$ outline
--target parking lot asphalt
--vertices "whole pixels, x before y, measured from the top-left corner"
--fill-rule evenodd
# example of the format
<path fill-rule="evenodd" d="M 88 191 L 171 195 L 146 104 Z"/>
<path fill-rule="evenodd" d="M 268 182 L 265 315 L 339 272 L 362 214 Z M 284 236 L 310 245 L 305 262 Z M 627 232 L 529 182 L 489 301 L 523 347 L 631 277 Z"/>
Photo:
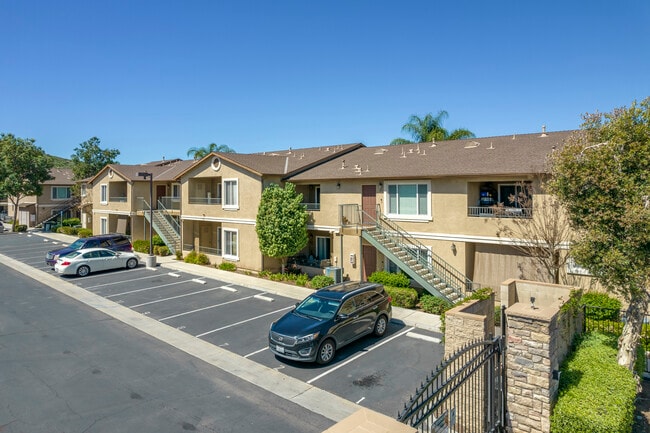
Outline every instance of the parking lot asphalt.
<path fill-rule="evenodd" d="M 254 361 L 255 357 L 224 349 L 205 332 L 190 334 L 180 326 L 174 327 L 172 318 L 168 322 L 162 311 L 157 311 L 159 318 L 148 317 L 145 304 L 152 305 L 156 300 L 141 301 L 136 292 L 125 297 L 123 290 L 118 293 L 99 293 L 104 287 L 85 288 L 47 272 L 40 280 L 52 287 L 113 317 L 213 365 L 252 383 L 281 397 L 335 421 L 339 421 L 361 408 L 358 404 L 337 395 L 348 395 L 344 392 L 330 392 L 311 385 L 321 377 L 313 377 L 313 372 L 308 368 L 300 369 L 287 365 L 298 377 L 292 377 L 264 364 L 264 359 Z M 210 266 L 188 264 L 171 257 L 157 257 L 156 270 L 192 274 L 199 280 L 203 278 L 221 281 L 242 289 L 248 288 L 257 292 L 262 290 L 270 296 L 275 295 L 290 299 L 301 300 L 314 290 L 233 272 L 222 271 Z M 396 307 L 393 312 L 393 322 L 399 325 L 400 334 L 415 328 L 438 333 L 440 328 L 440 320 L 438 316 Z M 58 234 L 33 232 L 29 234 L 40 236 L 51 242 L 70 243 L 75 237 Z M 12 267 L 28 275 L 33 273 L 33 266 L 9 258 Z M 368 371 L 366 379 L 374 379 L 378 371 L 391 371 L 390 366 L 382 366 Z M 401 378 L 395 371 L 385 375 L 386 386 Z M 360 350 L 364 353 L 376 349 L 376 353 L 386 350 L 379 344 L 375 347 Z M 264 329 L 259 330 L 250 334 L 264 333 Z M 392 407 L 383 412 L 393 413 Z M 212 290 L 207 286 L 205 291 Z"/>

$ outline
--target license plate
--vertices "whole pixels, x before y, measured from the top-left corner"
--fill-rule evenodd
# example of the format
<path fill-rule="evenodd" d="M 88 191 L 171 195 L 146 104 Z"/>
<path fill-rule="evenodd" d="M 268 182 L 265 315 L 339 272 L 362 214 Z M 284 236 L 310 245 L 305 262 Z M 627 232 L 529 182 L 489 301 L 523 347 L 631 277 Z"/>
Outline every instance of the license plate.
<path fill-rule="evenodd" d="M 284 353 L 285 352 L 284 347 L 277 345 L 276 346 L 276 351 L 280 353 Z"/>

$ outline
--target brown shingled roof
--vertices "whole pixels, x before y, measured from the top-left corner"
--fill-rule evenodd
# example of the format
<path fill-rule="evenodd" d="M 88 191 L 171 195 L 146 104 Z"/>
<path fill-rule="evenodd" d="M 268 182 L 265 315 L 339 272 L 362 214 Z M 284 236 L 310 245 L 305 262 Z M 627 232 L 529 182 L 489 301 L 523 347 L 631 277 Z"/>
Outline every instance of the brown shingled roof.
<path fill-rule="evenodd" d="M 554 150 L 562 147 L 564 141 L 573 131 L 554 132 L 479 138 L 449 141 L 374 147 L 363 147 L 336 159 L 291 176 L 287 176 L 285 180 L 298 181 L 361 178 L 378 178 L 385 179 L 493 175 L 518 175 L 545 172 L 546 156 Z"/>
<path fill-rule="evenodd" d="M 179 174 L 194 165 L 198 161 L 192 160 L 177 160 L 175 162 L 163 165 L 140 164 L 136 165 L 110 164 L 105 167 L 95 176 L 88 181 L 91 182 L 101 173 L 106 170 L 111 169 L 129 181 L 134 181 L 143 180 L 145 179 L 137 174 L 141 172 L 153 173 L 153 181 L 174 181 L 178 178 Z"/>
<path fill-rule="evenodd" d="M 339 157 L 364 146 L 360 143 L 307 148 L 248 154 L 214 152 L 199 160 L 199 164 L 216 156 L 224 160 L 260 175 L 286 175 L 296 173 L 335 158 Z"/>
<path fill-rule="evenodd" d="M 43 182 L 43 184 L 52 185 L 74 185 L 73 177 L 73 173 L 71 169 L 65 168 L 52 168 L 50 171 L 50 175 L 54 178 Z"/>

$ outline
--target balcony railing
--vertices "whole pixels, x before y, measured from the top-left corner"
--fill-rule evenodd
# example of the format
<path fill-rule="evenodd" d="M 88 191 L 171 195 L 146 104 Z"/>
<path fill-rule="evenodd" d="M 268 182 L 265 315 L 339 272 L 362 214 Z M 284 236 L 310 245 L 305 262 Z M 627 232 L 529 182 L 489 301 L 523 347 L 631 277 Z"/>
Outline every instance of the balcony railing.
<path fill-rule="evenodd" d="M 475 206 L 471 207 L 468 207 L 468 217 L 480 217 L 503 218 L 532 218 L 533 210 L 532 208 L 526 208 L 506 207 L 496 206 L 484 207 Z"/>
<path fill-rule="evenodd" d="M 223 202 L 221 198 L 211 197 L 189 197 L 189 204 L 210 205 L 219 205 Z"/>
<path fill-rule="evenodd" d="M 165 209 L 170 210 L 180 210 L 181 199 L 178 197 L 164 196 L 166 197 L 160 197 L 158 200 L 159 204 L 161 204 Z"/>
<path fill-rule="evenodd" d="M 117 202 L 126 203 L 127 201 L 127 197 L 125 196 L 123 197 L 109 197 L 109 202 Z"/>
<path fill-rule="evenodd" d="M 221 248 L 209 247 L 203 246 L 199 246 L 198 251 L 200 253 L 208 254 L 217 256 L 221 256 L 222 252 Z M 195 249 L 194 245 L 185 243 L 184 245 L 183 243 L 183 250 L 187 251 L 191 251 Z"/>
<path fill-rule="evenodd" d="M 320 203 L 302 203 L 305 207 L 307 211 L 319 211 L 320 209 Z"/>

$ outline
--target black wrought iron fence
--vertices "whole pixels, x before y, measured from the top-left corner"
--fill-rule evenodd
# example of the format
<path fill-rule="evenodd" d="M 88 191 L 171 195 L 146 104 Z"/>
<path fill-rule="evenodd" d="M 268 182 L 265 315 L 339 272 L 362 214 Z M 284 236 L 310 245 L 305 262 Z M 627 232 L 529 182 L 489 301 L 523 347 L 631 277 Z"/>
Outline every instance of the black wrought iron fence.
<path fill-rule="evenodd" d="M 584 307 L 584 324 L 583 329 L 586 333 L 595 331 L 620 336 L 625 324 L 625 318 L 620 309 L 609 308 L 585 305 Z M 646 357 L 645 368 L 645 373 L 650 373 L 650 316 L 646 316 L 642 328 L 639 343 Z"/>

